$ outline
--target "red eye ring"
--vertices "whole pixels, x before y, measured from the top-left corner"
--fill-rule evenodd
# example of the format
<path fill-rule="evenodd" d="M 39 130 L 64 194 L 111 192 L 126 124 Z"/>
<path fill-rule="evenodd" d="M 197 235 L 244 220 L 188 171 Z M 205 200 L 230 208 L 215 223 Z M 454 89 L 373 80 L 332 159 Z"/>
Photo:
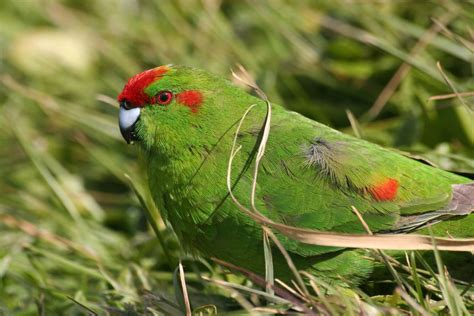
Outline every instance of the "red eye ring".
<path fill-rule="evenodd" d="M 173 95 L 172 92 L 168 91 L 160 91 L 159 94 L 154 97 L 154 101 L 159 104 L 162 105 L 166 105 L 170 103 L 172 99 Z"/>

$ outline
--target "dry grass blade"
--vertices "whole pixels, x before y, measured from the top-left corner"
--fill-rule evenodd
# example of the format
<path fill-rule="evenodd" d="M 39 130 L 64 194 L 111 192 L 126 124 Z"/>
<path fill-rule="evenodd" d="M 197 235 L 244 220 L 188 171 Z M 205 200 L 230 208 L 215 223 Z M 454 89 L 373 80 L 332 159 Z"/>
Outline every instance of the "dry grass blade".
<path fill-rule="evenodd" d="M 397 288 L 396 291 L 407 303 L 410 306 L 423 316 L 427 316 L 432 315 L 428 312 L 421 306 L 407 293 L 400 288 Z"/>
<path fill-rule="evenodd" d="M 410 71 L 412 67 L 409 63 L 404 62 L 398 69 L 379 95 L 372 106 L 367 113 L 371 120 L 378 116 L 397 88 L 402 81 Z M 450 11 L 441 17 L 438 23 L 434 23 L 423 35 L 412 49 L 410 52 L 410 56 L 415 57 L 426 48 L 426 47 L 441 30 L 441 29 L 455 17 Z"/>
<path fill-rule="evenodd" d="M 190 303 L 188 293 L 185 279 L 184 270 L 181 262 L 179 262 L 179 271 L 181 287 L 184 301 L 185 305 L 185 310 L 186 316 L 190 316 L 192 315 Z"/>
<path fill-rule="evenodd" d="M 356 207 L 352 206 L 351 207 L 353 211 L 356 215 L 366 231 L 369 235 L 373 235 L 373 233 L 368 225 L 365 221 L 360 213 L 357 209 Z"/>
<path fill-rule="evenodd" d="M 276 283 L 280 285 L 280 286 L 300 299 L 304 301 L 308 300 L 306 298 L 302 296 L 303 295 L 282 281 L 278 279 L 275 279 Z"/>
<path fill-rule="evenodd" d="M 0 214 L 0 222 L 4 224 L 9 227 L 18 229 L 24 232 L 28 235 L 33 237 L 38 238 L 58 247 L 70 249 L 76 251 L 89 258 L 93 260 L 98 262 L 99 258 L 95 252 L 91 249 L 81 245 L 45 230 L 38 227 L 32 223 L 19 219 L 7 214 Z"/>
<path fill-rule="evenodd" d="M 255 161 L 254 173 L 253 177 L 251 195 L 251 204 L 253 212 L 257 212 L 255 205 L 255 198 L 257 181 L 260 162 L 264 154 L 270 131 L 272 110 L 271 108 L 271 104 L 266 95 L 260 88 L 255 81 L 242 65 L 238 65 L 239 70 L 239 74 L 232 72 L 233 76 L 256 91 L 259 96 L 266 102 L 267 106 L 267 111 L 264 123 L 264 127 L 262 137 L 258 149 Z"/>
<path fill-rule="evenodd" d="M 350 123 L 350 124 L 355 136 L 358 138 L 362 138 L 362 134 L 360 129 L 360 125 L 353 113 L 350 110 L 346 109 L 346 114 Z"/>
<path fill-rule="evenodd" d="M 277 296 L 268 294 L 267 292 L 257 290 L 253 288 L 247 286 L 220 280 L 212 279 L 206 276 L 203 276 L 202 279 L 206 281 L 211 282 L 227 289 L 231 289 L 235 291 L 238 290 L 257 295 L 265 298 L 269 301 L 278 304 L 282 304 L 291 305 L 292 302 Z M 253 307 L 250 302 L 246 302 L 243 306 L 246 310 L 250 310 L 254 308 Z"/>
<path fill-rule="evenodd" d="M 291 270 L 292 271 L 295 278 L 298 283 L 300 289 L 303 291 L 304 297 L 309 297 L 309 293 L 299 273 L 290 256 L 286 250 L 281 243 L 270 229 L 264 226 L 263 225 L 263 230 L 265 231 L 275 244 L 278 248 L 284 257 L 286 261 L 288 266 Z"/>
<path fill-rule="evenodd" d="M 303 311 L 308 315 L 315 315 L 314 311 L 310 309 L 296 296 L 289 291 L 285 289 L 275 285 L 272 286 L 276 295 L 269 295 L 268 293 L 259 291 L 262 295 L 268 298 L 272 298 L 273 301 L 277 300 L 282 301 L 282 299 L 288 303 L 292 304 L 302 311 Z M 260 276 L 252 272 L 228 262 L 226 262 L 216 258 L 210 258 L 215 262 L 231 270 L 239 272 L 243 274 L 253 282 L 259 286 L 266 287 L 267 285 L 264 279 Z"/>
<path fill-rule="evenodd" d="M 268 99 L 266 95 L 260 87 L 259 87 L 254 79 L 249 73 L 242 65 L 238 64 L 237 66 L 238 70 L 234 72 L 232 69 L 232 76 L 238 80 L 239 81 L 253 89 L 260 97 L 266 101 L 268 101 Z"/>
<path fill-rule="evenodd" d="M 232 181 L 231 183 L 232 175 L 232 170 L 233 160 L 238 153 L 240 151 L 241 147 L 237 145 L 238 134 L 244 121 L 246 117 L 256 104 L 251 104 L 247 109 L 242 116 L 242 117 L 237 126 L 236 132 L 234 136 L 233 142 L 230 155 L 228 162 L 227 174 L 226 178 L 227 188 L 230 196 L 232 200 L 236 205 L 239 209 L 245 212 L 249 212 L 238 200 L 233 193 L 232 188 Z"/>
<path fill-rule="evenodd" d="M 273 260 L 272 256 L 271 245 L 268 236 L 268 232 L 264 229 L 262 233 L 263 235 L 263 246 L 264 250 L 265 268 L 265 274 L 266 284 L 267 282 L 266 288 L 267 292 L 271 295 L 274 295 L 273 287 L 275 282 L 274 277 Z"/>
<path fill-rule="evenodd" d="M 457 41 L 467 48 L 470 51 L 474 53 L 474 44 L 470 41 L 465 39 L 457 34 L 454 33 L 447 28 L 442 22 L 437 20 L 436 18 L 432 18 L 432 21 L 438 25 L 446 36 Z"/>
<path fill-rule="evenodd" d="M 119 108 L 119 106 L 116 100 L 116 99 L 106 95 L 100 94 L 99 93 L 96 97 L 97 100 L 102 102 L 118 110 Z"/>
<path fill-rule="evenodd" d="M 456 96 L 460 101 L 462 105 L 464 105 L 467 109 L 468 111 L 472 113 L 473 110 L 466 104 L 463 98 L 459 92 L 457 90 L 454 85 L 448 77 L 443 70 L 440 62 L 438 60 L 437 65 L 437 67 L 447 85 L 449 86 Z"/>
<path fill-rule="evenodd" d="M 393 266 L 390 262 L 388 257 L 382 250 L 378 249 L 376 251 L 394 278 L 399 286 L 403 289 L 405 289 L 405 285 L 402 279 L 397 272 Z M 373 232 L 363 218 L 363 217 L 356 207 L 352 206 L 351 207 L 353 211 L 356 215 L 366 231 L 369 235 L 373 235 Z"/>
<path fill-rule="evenodd" d="M 351 234 L 329 232 L 325 232 L 289 226 L 273 222 L 267 218 L 252 214 L 252 217 L 259 222 L 276 229 L 282 233 L 301 242 L 315 245 L 339 247 L 375 249 L 396 250 L 433 250 L 432 239 L 430 236 L 411 234 L 412 235 L 396 235 L 392 234 L 382 235 L 373 235 Z M 474 239 L 460 239 L 434 238 L 438 249 L 449 251 L 474 251 Z"/>
<path fill-rule="evenodd" d="M 454 93 L 441 95 L 431 96 L 432 97 L 428 98 L 428 101 L 441 100 L 451 99 L 459 96 L 464 97 L 474 97 L 474 92 L 461 92 L 459 93 Z"/>
<path fill-rule="evenodd" d="M 220 280 L 214 280 L 217 285 L 219 285 L 224 288 L 230 291 L 230 296 L 238 302 L 245 310 L 249 315 L 258 315 L 260 314 L 254 312 L 255 308 L 254 307 L 241 293 L 234 289 L 230 286 L 227 286 L 224 281 L 220 281 L 223 283 L 219 283 Z M 210 279 L 209 279 L 207 280 L 210 281 L 214 281 Z"/>

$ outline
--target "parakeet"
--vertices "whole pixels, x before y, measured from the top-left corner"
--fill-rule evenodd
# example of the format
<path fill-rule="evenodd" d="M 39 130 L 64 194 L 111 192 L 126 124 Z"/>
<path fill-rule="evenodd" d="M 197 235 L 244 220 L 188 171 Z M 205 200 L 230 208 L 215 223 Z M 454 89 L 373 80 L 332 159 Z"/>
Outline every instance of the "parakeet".
<path fill-rule="evenodd" d="M 239 122 L 250 105 L 255 104 L 243 122 L 236 139 L 241 149 L 233 160 L 231 178 L 232 192 L 241 204 L 250 206 L 255 156 L 261 139 L 267 106 L 264 101 L 251 95 L 225 79 L 202 70 L 181 66 L 162 66 L 142 72 L 129 79 L 119 96 L 119 126 L 125 141 L 137 143 L 142 150 L 149 185 L 154 201 L 186 249 L 206 257 L 215 257 L 260 274 L 265 272 L 262 232 L 260 225 L 239 210 L 231 199 L 226 185 L 229 156 Z M 259 212 L 273 221 L 293 226 L 324 231 L 355 233 L 367 233 L 351 206 L 359 211 L 372 231 L 377 233 L 409 233 L 431 224 L 435 234 L 462 237 L 474 237 L 474 184 L 470 179 L 447 172 L 408 158 L 396 152 L 345 134 L 272 103 L 271 130 L 264 155 L 260 163 L 254 206 Z M 366 250 L 319 246 L 303 244 L 278 233 L 279 239 L 299 269 L 306 270 L 331 282 L 343 279 L 355 284 L 369 276 L 374 264 Z M 273 253 L 275 276 L 285 278 L 289 273 L 286 262 L 276 249 Z"/>

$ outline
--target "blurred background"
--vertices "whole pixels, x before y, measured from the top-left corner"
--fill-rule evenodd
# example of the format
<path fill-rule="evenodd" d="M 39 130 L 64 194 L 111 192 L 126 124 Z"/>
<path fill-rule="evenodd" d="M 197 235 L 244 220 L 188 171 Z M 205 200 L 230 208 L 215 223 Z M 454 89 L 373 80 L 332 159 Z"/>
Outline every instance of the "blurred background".
<path fill-rule="evenodd" d="M 143 209 L 147 208 L 160 217 L 148 198 L 145 183 L 138 165 L 136 148 L 125 144 L 118 131 L 116 97 L 129 77 L 146 69 L 164 64 L 184 64 L 205 69 L 231 79 L 231 70 L 239 63 L 248 69 L 272 101 L 343 131 L 427 159 L 442 168 L 470 175 L 474 172 L 474 126 L 473 107 L 474 85 L 474 1 L 282 1 L 189 0 L 171 1 L 106 0 L 102 1 L 5 0 L 0 2 L 0 315 L 61 314 L 82 314 L 92 310 L 118 314 L 140 312 L 151 306 L 158 311 L 172 313 L 182 310 L 182 299 L 174 294 L 177 285 L 175 269 L 179 258 L 191 262 L 184 267 L 191 271 L 195 261 L 182 252 L 171 231 L 161 222 L 152 230 L 147 224 Z M 191 282 L 190 289 L 195 307 L 206 304 L 219 306 L 220 312 L 233 303 L 217 289 L 203 285 L 199 274 L 188 272 L 186 279 Z M 219 268 L 202 261 L 208 275 L 219 277 Z"/>

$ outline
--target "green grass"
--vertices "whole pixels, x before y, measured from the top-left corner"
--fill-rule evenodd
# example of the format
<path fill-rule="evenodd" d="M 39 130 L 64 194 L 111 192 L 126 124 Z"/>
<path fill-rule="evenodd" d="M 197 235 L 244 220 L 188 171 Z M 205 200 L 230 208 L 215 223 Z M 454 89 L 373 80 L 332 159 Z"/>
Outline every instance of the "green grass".
<path fill-rule="evenodd" d="M 8 1 L 0 2 L 0 315 L 21 315 L 84 314 L 93 311 L 99 314 L 183 314 L 186 306 L 177 265 L 181 258 L 184 265 L 186 286 L 193 310 L 202 314 L 241 312 L 267 313 L 308 308 L 325 313 L 355 315 L 365 312 L 428 314 L 466 314 L 474 309 L 473 294 L 465 282 L 455 282 L 443 270 L 442 257 L 436 256 L 438 265 L 434 270 L 416 253 L 408 253 L 404 262 L 389 260 L 395 269 L 394 277 L 386 282 L 349 290 L 334 288 L 311 276 L 302 276 L 308 289 L 294 289 L 302 286 L 275 284 L 274 292 L 266 293 L 262 279 L 245 271 L 230 275 L 225 267 L 210 260 L 192 258 L 182 251 L 170 228 L 163 224 L 151 200 L 138 165 L 136 148 L 125 144 L 118 131 L 115 99 L 128 77 L 147 68 L 167 63 L 192 65 L 231 78 L 230 69 L 241 63 L 253 74 L 270 100 L 349 133 L 353 131 L 346 110 L 352 113 L 351 119 L 362 138 L 419 155 L 446 169 L 470 174 L 474 174 L 474 119 L 472 115 L 474 83 L 474 1 L 406 1 L 131 1 Z M 388 100 L 371 110 L 372 105 L 403 62 L 411 67 L 397 82 Z M 449 99 L 429 101 L 430 96 L 454 93 L 466 93 Z M 434 19 L 446 25 L 433 31 Z M 156 225 L 147 225 L 147 216 L 155 219 Z M 427 32 L 434 33 L 424 44 Z"/>

